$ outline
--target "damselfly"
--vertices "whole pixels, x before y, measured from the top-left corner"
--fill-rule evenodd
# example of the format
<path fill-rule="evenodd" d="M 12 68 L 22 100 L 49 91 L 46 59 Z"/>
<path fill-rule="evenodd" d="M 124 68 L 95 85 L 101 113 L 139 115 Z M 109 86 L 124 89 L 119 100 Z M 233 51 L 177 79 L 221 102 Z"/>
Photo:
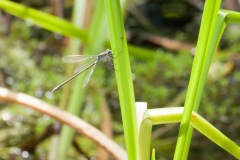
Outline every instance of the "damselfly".
<path fill-rule="evenodd" d="M 63 62 L 70 63 L 76 63 L 81 62 L 87 60 L 89 60 L 90 61 L 76 68 L 74 72 L 76 73 L 71 77 L 57 86 L 51 91 L 54 92 L 67 83 L 85 71 L 89 69 L 91 69 L 90 70 L 85 79 L 83 85 L 83 87 L 85 87 L 89 81 L 90 78 L 93 72 L 95 67 L 99 61 L 105 57 L 108 58 L 108 57 L 112 57 L 112 51 L 108 49 L 106 51 L 101 53 L 97 55 L 91 55 L 87 56 L 83 55 L 68 55 L 63 57 L 62 60 Z"/>

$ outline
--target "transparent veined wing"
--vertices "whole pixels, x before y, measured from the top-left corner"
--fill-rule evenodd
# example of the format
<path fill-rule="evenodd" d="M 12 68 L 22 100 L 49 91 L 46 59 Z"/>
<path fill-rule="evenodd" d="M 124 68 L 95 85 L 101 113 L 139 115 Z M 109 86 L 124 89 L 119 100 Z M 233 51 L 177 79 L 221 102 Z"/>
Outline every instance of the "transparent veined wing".
<path fill-rule="evenodd" d="M 91 68 L 91 69 L 87 75 L 85 79 L 83 84 L 83 88 L 87 86 L 85 85 L 87 85 L 94 70 L 96 66 L 97 62 L 98 61 L 93 62 L 95 63 Z"/>
<path fill-rule="evenodd" d="M 95 59 L 97 55 L 88 55 L 90 56 L 82 55 L 67 55 L 63 57 L 62 60 L 63 62 L 70 63 L 75 63 L 87 60 L 88 59 L 93 59 L 91 58 Z"/>
<path fill-rule="evenodd" d="M 83 63 L 84 64 L 80 63 L 80 64 L 74 71 L 74 73 L 76 73 L 80 72 L 92 64 L 96 61 L 96 57 L 95 59 L 91 58 L 92 59 L 86 59 L 87 62 Z"/>

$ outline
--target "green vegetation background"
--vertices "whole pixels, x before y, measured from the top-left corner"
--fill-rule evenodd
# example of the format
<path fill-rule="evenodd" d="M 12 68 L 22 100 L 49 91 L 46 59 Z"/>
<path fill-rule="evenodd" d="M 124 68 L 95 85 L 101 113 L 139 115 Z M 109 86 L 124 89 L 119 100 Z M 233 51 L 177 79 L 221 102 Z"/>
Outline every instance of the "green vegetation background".
<path fill-rule="evenodd" d="M 146 101 L 149 108 L 183 106 L 194 54 L 184 48 L 180 48 L 174 51 L 147 40 L 145 34 L 156 35 L 195 45 L 199 28 L 201 8 L 192 7 L 191 16 L 183 12 L 188 3 L 173 0 L 160 5 L 155 1 L 146 1 L 142 4 L 135 4 L 127 10 L 125 21 L 128 39 L 130 44 L 154 50 L 149 55 L 154 58 L 142 59 L 140 55 L 130 53 L 131 64 L 136 101 Z M 65 65 L 61 61 L 67 42 L 66 38 L 35 26 L 30 22 L 10 16 L 6 24 L 6 13 L 1 13 L 0 26 L 0 85 L 15 91 L 22 92 L 36 97 L 53 104 L 58 104 L 61 92 L 52 95 L 50 91 L 58 84 L 64 80 Z M 239 102 L 240 63 L 239 48 L 240 37 L 239 26 L 231 25 L 225 32 L 217 54 L 213 60 L 200 108 L 200 114 L 237 143 L 240 143 L 239 133 L 240 127 L 238 118 L 240 114 Z M 43 134 L 47 127 L 53 123 L 52 119 L 39 113 L 14 104 L 8 104 L 0 102 L 0 150 L 2 159 L 11 156 L 17 156 L 17 149 L 21 148 L 31 140 Z M 113 139 L 124 146 L 123 132 L 114 73 L 102 64 L 96 68 L 87 88 L 83 111 L 80 117 L 99 128 L 101 121 L 100 110 L 94 101 L 95 83 L 101 83 L 109 105 L 113 121 Z M 156 156 L 162 159 L 171 159 L 174 151 L 179 125 L 171 125 L 154 126 L 153 135 L 153 145 L 156 149 Z M 189 159 L 228 159 L 233 159 L 231 156 L 195 130 L 190 152 Z M 46 159 L 51 141 L 47 138 L 38 145 L 34 153 L 30 154 L 31 159 Z M 76 142 L 88 157 L 94 156 L 96 152 L 96 146 L 80 136 L 76 136 Z M 28 6 L 49 12 L 52 6 L 44 1 L 30 2 L 24 1 Z M 74 146 L 69 150 L 69 159 L 76 159 L 80 154 Z M 71 11 L 71 1 L 64 5 L 65 18 L 69 20 Z M 136 11 L 144 13 L 150 24 L 143 23 Z M 169 7 L 168 11 L 158 12 L 152 7 L 158 5 L 159 10 Z M 179 11 L 173 8 L 181 9 Z"/>

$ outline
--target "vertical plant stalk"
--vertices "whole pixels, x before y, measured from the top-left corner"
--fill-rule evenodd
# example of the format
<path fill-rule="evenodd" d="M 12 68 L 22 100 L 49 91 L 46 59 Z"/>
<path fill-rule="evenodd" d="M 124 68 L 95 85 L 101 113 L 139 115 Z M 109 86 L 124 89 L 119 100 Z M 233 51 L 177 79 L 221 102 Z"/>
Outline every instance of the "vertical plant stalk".
<path fill-rule="evenodd" d="M 135 101 L 133 88 L 131 72 L 129 58 L 127 45 L 123 21 L 122 17 L 120 4 L 119 0 L 105 0 L 105 5 L 108 23 L 109 32 L 112 51 L 114 52 L 114 61 L 115 71 L 118 88 L 119 97 L 122 117 L 124 130 L 125 142 L 129 160 L 137 160 L 137 149 L 138 139 L 137 126 L 135 106 Z"/>
<path fill-rule="evenodd" d="M 151 143 L 152 129 L 153 123 L 150 119 L 144 118 L 148 116 L 149 115 L 145 115 L 149 112 L 147 111 L 146 111 L 143 118 L 140 128 L 139 135 L 139 160 L 146 160 L 150 159 L 151 155 L 150 156 L 151 152 Z"/>
<path fill-rule="evenodd" d="M 193 110 L 197 112 L 198 110 L 199 105 L 201 97 L 202 96 L 201 93 L 204 87 L 205 82 L 207 77 L 208 72 L 213 56 L 216 51 L 218 45 L 223 33 L 224 29 L 226 25 L 224 21 L 224 17 L 220 14 L 219 13 L 216 20 L 216 24 L 214 25 L 213 34 L 211 34 L 209 41 L 207 45 L 206 55 L 204 60 L 204 64 L 202 67 L 202 75 L 199 79 L 199 93 L 196 94 L 198 105 L 194 106 Z M 186 141 L 187 144 L 189 145 L 185 147 L 186 152 L 185 150 L 183 153 L 183 159 L 187 159 L 188 155 L 189 146 L 190 146 L 193 129 L 193 127 L 190 127 L 188 131 L 188 135 Z"/>
<path fill-rule="evenodd" d="M 187 159 L 187 157 L 189 150 L 193 129 L 190 125 L 191 114 L 193 110 L 197 112 L 201 98 L 203 89 L 209 66 L 207 66 L 206 62 L 212 60 L 212 54 L 208 52 L 207 48 L 213 34 L 213 30 L 215 26 L 217 14 L 220 7 L 221 0 L 216 0 L 214 1 L 210 0 L 206 0 L 205 4 L 202 21 L 196 51 L 196 53 L 193 64 L 189 85 L 185 102 L 183 115 L 180 126 L 180 129 L 174 156 L 174 160 Z"/>
<path fill-rule="evenodd" d="M 205 82 L 207 77 L 208 72 L 212 59 L 213 55 L 216 51 L 217 47 L 222 36 L 224 30 L 226 26 L 226 23 L 240 23 L 240 14 L 236 12 L 229 11 L 219 10 L 217 15 L 216 20 L 213 21 L 217 23 L 212 24 L 210 34 L 207 45 L 206 50 L 206 55 L 205 55 L 203 64 L 205 64 L 202 67 L 202 73 L 199 80 L 199 88 L 196 97 L 197 98 L 196 103 L 198 103 L 198 105 L 194 106 L 193 110 L 197 112 L 200 101 L 201 97 L 201 93 L 204 87 Z M 185 143 L 190 145 L 191 138 L 193 130 L 192 127 L 191 127 L 188 132 L 188 135 L 186 141 L 188 143 Z M 185 146 L 185 148 L 187 151 L 184 151 L 183 155 L 183 159 L 187 159 L 187 153 L 188 155 L 189 146 L 186 148 Z"/>
<path fill-rule="evenodd" d="M 152 149 L 151 160 L 155 160 L 155 149 Z"/>

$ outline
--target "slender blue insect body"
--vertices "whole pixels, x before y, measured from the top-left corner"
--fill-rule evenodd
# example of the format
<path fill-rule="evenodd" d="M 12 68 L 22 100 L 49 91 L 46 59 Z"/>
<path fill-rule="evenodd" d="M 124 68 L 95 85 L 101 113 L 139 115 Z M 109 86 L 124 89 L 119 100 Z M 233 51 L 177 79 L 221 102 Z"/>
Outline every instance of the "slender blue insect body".
<path fill-rule="evenodd" d="M 107 57 L 112 57 L 112 51 L 108 49 L 106 51 L 101 53 L 97 55 L 86 56 L 82 55 L 72 55 L 64 56 L 62 59 L 63 62 L 72 63 L 76 63 L 84 61 L 90 59 L 94 59 L 89 62 L 89 63 L 84 64 L 84 65 L 79 67 L 75 69 L 76 74 L 75 74 L 71 77 L 60 84 L 53 89 L 52 92 L 54 92 L 73 79 L 82 73 L 91 68 L 91 69 L 87 75 L 84 81 L 83 86 L 84 88 L 88 83 L 90 78 L 97 64 L 102 58 Z"/>

